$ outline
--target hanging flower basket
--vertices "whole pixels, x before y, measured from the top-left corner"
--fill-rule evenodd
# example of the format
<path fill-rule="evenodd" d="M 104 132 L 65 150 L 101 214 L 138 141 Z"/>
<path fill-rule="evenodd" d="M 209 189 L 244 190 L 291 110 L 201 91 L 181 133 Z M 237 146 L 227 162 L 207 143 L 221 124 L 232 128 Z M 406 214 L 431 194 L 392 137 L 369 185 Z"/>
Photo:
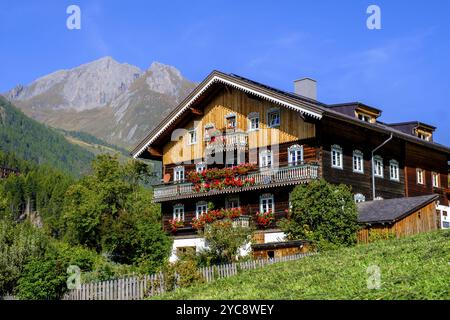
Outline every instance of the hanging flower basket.
<path fill-rule="evenodd" d="M 184 227 L 184 221 L 180 219 L 176 218 L 177 219 L 169 220 L 169 223 L 171 227 L 172 232 L 174 233 L 180 228 Z"/>
<path fill-rule="evenodd" d="M 257 224 L 262 227 L 266 227 L 265 228 L 271 225 L 271 224 L 275 219 L 274 213 L 273 212 L 269 210 L 268 212 L 257 212 L 256 215 Z"/>

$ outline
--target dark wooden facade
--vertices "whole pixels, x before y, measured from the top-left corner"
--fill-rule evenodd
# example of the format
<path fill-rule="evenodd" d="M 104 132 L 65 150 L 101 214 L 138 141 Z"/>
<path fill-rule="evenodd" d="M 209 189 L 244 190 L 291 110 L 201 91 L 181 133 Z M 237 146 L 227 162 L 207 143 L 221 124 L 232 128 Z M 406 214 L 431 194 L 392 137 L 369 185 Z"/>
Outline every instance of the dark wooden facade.
<path fill-rule="evenodd" d="M 195 169 L 195 160 L 203 160 L 205 145 L 203 137 L 203 129 L 206 124 L 213 123 L 217 129 L 224 130 L 225 119 L 230 112 L 236 115 L 237 128 L 249 134 L 245 162 L 252 161 L 251 154 L 257 154 L 258 148 L 270 148 L 275 136 L 279 142 L 278 149 L 272 156 L 279 158 L 279 167 L 286 167 L 288 163 L 288 148 L 296 143 L 303 146 L 304 163 L 318 163 L 318 178 L 323 178 L 333 184 L 345 184 L 351 186 L 354 194 L 362 194 L 366 200 L 372 200 L 372 166 L 371 151 L 382 143 L 393 133 L 393 139 L 374 154 L 383 158 L 383 178 L 375 177 L 376 196 L 386 199 L 437 193 L 441 204 L 448 205 L 450 194 L 448 183 L 448 162 L 450 158 L 450 149 L 429 142 L 419 141 L 416 137 L 395 130 L 386 125 L 379 125 L 375 120 L 382 111 L 359 104 L 355 105 L 328 106 L 261 85 L 241 78 L 220 73 L 215 71 L 188 97 L 169 116 L 166 121 L 160 124 L 133 152 L 137 156 L 163 161 L 163 174 L 171 180 L 166 185 L 173 184 L 174 168 L 182 162 L 186 173 Z M 281 218 L 289 205 L 289 192 L 300 182 L 258 190 L 244 191 L 238 190 L 229 196 L 239 195 L 240 203 L 247 215 L 252 216 L 259 210 L 259 196 L 263 193 L 270 193 L 274 195 L 277 218 Z M 174 204 L 184 204 L 185 228 L 180 233 L 193 233 L 189 223 L 195 215 L 196 203 L 202 201 L 213 202 L 216 208 L 224 208 L 227 194 L 215 195 L 203 195 L 166 198 L 161 199 L 164 227 L 168 229 L 168 222 L 172 217 Z M 171 141 L 171 134 L 176 128 L 190 129 L 198 123 L 197 140 L 195 145 L 187 144 L 184 137 L 179 141 Z M 343 169 L 338 169 L 331 166 L 331 145 L 339 145 L 343 152 Z M 268 128 L 267 111 L 279 107 L 281 123 L 277 128 Z M 260 132 L 249 132 L 247 115 L 255 111 L 260 113 Z M 364 165 L 364 173 L 353 172 L 353 150 L 358 150 L 363 153 Z M 367 109 L 374 117 L 370 123 L 366 123 L 353 116 L 358 108 Z M 390 179 L 389 164 L 390 160 L 398 161 L 400 178 L 396 181 Z M 422 186 L 417 183 L 416 171 L 418 167 L 425 171 L 425 182 Z M 431 172 L 439 173 L 440 185 L 437 189 L 432 187 Z M 294 110 L 291 105 L 297 103 L 306 109 L 304 114 Z M 220 77 L 229 82 L 225 84 L 218 82 L 210 83 L 214 77 Z M 313 109 L 322 115 L 320 119 L 307 113 Z M 196 101 L 182 114 L 183 105 L 191 103 L 190 98 Z M 264 138 L 264 129 L 269 132 L 268 139 Z M 208 167 L 223 167 L 223 164 L 214 164 Z M 259 90 L 265 97 L 255 95 Z M 259 156 L 252 158 L 258 164 Z M 234 83 L 246 89 L 234 87 Z M 339 109 L 346 110 L 340 114 Z"/>

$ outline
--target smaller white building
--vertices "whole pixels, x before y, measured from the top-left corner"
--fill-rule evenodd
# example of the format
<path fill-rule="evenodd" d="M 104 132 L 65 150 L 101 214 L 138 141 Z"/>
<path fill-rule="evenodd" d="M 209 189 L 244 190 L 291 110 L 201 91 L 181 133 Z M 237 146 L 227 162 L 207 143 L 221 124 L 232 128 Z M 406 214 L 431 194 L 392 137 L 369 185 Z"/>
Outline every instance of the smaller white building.
<path fill-rule="evenodd" d="M 437 205 L 436 208 L 436 210 L 440 226 L 438 226 L 442 229 L 450 229 L 450 206 Z"/>
<path fill-rule="evenodd" d="M 176 237 L 173 242 L 172 251 L 170 256 L 169 261 L 173 263 L 177 260 L 177 254 L 190 250 L 194 251 L 198 253 L 207 248 L 207 244 L 204 238 L 199 237 L 194 235 L 195 236 Z M 277 231 L 267 231 L 263 233 L 264 237 L 264 243 L 268 243 L 285 241 L 286 236 L 283 232 Z M 248 243 L 242 247 L 239 254 L 242 256 L 248 255 L 251 251 L 251 245 L 252 244 Z"/>

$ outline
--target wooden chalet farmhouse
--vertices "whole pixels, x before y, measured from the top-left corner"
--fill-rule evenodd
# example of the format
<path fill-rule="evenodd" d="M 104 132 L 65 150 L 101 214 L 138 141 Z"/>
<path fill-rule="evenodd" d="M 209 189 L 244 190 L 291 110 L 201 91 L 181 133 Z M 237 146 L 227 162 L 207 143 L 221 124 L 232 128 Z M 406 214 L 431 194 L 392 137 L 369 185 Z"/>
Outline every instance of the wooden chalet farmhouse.
<path fill-rule="evenodd" d="M 284 236 L 276 227 L 276 221 L 284 217 L 289 206 L 289 194 L 296 185 L 323 178 L 332 183 L 344 183 L 352 186 L 356 203 L 375 199 L 385 199 L 437 194 L 440 214 L 449 213 L 448 162 L 450 158 L 450 148 L 433 141 L 434 127 L 418 121 L 390 124 L 379 121 L 382 110 L 357 102 L 329 105 L 316 101 L 316 82 L 308 78 L 294 81 L 294 93 L 281 91 L 236 75 L 214 71 L 132 151 L 133 157 L 163 161 L 163 178 L 161 184 L 154 187 L 154 201 L 161 203 L 165 228 L 174 234 L 174 252 L 194 247 L 198 250 L 204 246 L 204 241 L 198 237 L 195 228 L 209 210 L 208 203 L 214 203 L 214 209 L 227 209 L 237 223 L 247 224 L 250 218 L 260 224 L 264 234 L 260 237 L 260 244 L 283 240 Z"/>

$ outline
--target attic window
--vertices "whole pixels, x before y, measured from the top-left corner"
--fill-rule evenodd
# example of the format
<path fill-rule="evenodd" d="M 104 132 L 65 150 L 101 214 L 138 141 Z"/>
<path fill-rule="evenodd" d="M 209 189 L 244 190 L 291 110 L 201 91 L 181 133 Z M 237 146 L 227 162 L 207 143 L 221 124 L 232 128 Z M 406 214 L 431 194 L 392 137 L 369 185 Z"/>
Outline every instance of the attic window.
<path fill-rule="evenodd" d="M 431 139 L 431 135 L 432 137 L 431 133 L 425 132 L 420 130 L 416 130 L 417 137 L 418 137 L 423 140 L 428 141 L 432 140 Z"/>
<path fill-rule="evenodd" d="M 357 113 L 357 116 L 359 120 L 366 122 L 371 123 L 373 122 L 372 117 L 366 114 L 361 113 Z"/>

